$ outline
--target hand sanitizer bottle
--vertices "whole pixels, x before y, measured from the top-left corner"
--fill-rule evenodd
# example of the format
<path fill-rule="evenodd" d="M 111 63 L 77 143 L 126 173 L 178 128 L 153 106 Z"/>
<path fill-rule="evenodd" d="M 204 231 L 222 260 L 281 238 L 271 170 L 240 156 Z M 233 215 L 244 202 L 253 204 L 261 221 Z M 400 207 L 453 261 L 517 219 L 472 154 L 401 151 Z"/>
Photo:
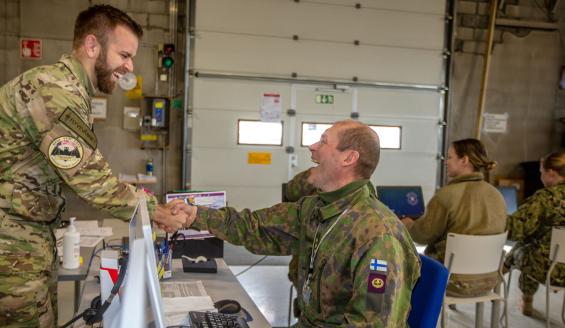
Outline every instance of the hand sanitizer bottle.
<path fill-rule="evenodd" d="M 67 230 L 63 236 L 63 268 L 68 269 L 77 269 L 80 265 L 80 233 L 76 231 L 76 228 L 73 222 L 77 219 L 73 216 L 70 220 L 70 224 Z"/>

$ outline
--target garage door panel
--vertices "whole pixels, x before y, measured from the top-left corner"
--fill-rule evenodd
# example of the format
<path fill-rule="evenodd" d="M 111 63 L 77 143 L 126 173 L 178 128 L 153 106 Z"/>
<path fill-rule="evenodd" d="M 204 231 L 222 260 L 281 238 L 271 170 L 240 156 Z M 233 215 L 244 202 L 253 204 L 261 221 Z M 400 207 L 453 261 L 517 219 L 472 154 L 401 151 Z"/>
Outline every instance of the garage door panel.
<path fill-rule="evenodd" d="M 361 80 L 440 85 L 441 78 L 442 56 L 440 51 L 360 46 L 314 42 L 298 42 L 290 40 L 235 35 L 207 32 L 200 32 L 196 41 L 197 49 L 195 56 L 195 69 L 213 72 L 228 72 L 242 74 L 272 75 L 290 77 L 292 72 L 296 72 L 299 77 L 313 77 L 351 80 L 354 75 Z"/>
<path fill-rule="evenodd" d="M 419 116 L 426 117 L 437 117 L 439 113 L 439 106 L 442 96 L 439 92 L 401 90 L 358 88 L 358 110 L 362 116 L 369 115 L 381 115 L 397 117 L 411 116 L 415 117 Z"/>
<path fill-rule="evenodd" d="M 194 111 L 193 118 L 193 135 L 194 143 L 203 147 L 219 147 L 223 148 L 230 147 L 238 147 L 237 143 L 238 129 L 238 120 L 260 120 L 260 116 L 258 112 L 238 112 L 227 110 L 198 109 Z M 283 146 L 285 143 L 287 134 L 284 132 L 288 123 L 283 123 Z M 265 146 L 269 148 L 281 150 L 282 146 Z"/>
<path fill-rule="evenodd" d="M 199 186 L 215 185 L 238 186 L 249 186 L 266 187 L 280 184 L 288 178 L 286 172 L 276 165 L 282 163 L 287 163 L 287 154 L 282 150 L 274 151 L 264 147 L 241 146 L 236 148 L 227 148 L 223 149 L 196 147 L 193 149 L 192 156 L 193 184 Z M 272 155 L 272 161 L 270 165 L 258 164 L 248 164 L 248 152 L 270 152 Z M 207 174 L 202 174 L 202 172 L 207 172 Z"/>
<path fill-rule="evenodd" d="M 290 100 L 290 87 L 284 84 L 278 83 L 259 82 L 235 80 L 203 79 L 194 79 L 194 94 L 199 96 L 194 98 L 193 107 L 197 109 L 219 109 L 237 112 L 242 111 L 249 111 L 258 113 L 262 102 L 262 96 L 266 93 L 277 93 L 281 95 L 282 108 L 285 109 L 289 106 Z"/>
<path fill-rule="evenodd" d="M 298 35 L 301 40 L 322 40 L 333 42 L 353 43 L 352 35 L 363 44 L 369 44 L 390 47 L 400 47 L 430 49 L 440 50 L 443 45 L 442 33 L 445 24 L 442 14 L 430 15 L 423 15 L 417 12 L 401 11 L 395 11 L 381 7 L 359 10 L 351 5 L 347 7 L 308 2 L 298 3 L 289 1 L 269 0 L 250 0 L 244 1 L 222 0 L 207 0 L 198 2 L 197 9 L 200 19 L 196 20 L 196 26 L 197 32 L 204 31 L 224 32 L 230 34 L 264 35 L 283 38 L 290 38 L 294 35 Z M 390 26 L 395 26 L 395 33 L 390 33 Z"/>

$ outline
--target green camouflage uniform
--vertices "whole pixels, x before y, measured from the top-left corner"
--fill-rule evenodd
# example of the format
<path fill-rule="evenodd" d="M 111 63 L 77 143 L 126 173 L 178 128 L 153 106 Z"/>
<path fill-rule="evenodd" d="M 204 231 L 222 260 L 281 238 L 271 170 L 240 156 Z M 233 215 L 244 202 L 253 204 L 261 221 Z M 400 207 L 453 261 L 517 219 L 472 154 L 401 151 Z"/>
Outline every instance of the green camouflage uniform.
<path fill-rule="evenodd" d="M 209 230 L 218 237 L 237 245 L 243 245 L 254 254 L 289 255 L 296 251 L 299 255 L 298 276 L 300 316 L 297 327 L 315 327 L 335 325 L 346 325 L 352 327 L 405 327 L 410 308 L 411 291 L 420 273 L 419 258 L 411 238 L 403 225 L 394 214 L 374 197 L 367 180 L 359 180 L 336 191 L 305 197 L 294 203 L 282 203 L 269 208 L 253 211 L 246 209 L 240 212 L 232 208 L 212 209 L 198 206 L 198 216 L 193 228 Z M 313 245 L 319 245 L 319 251 L 314 259 L 311 279 L 309 284 L 311 297 L 306 301 L 304 289 L 308 274 Z M 326 239 L 319 241 L 327 232 Z"/>
<path fill-rule="evenodd" d="M 90 204 L 109 213 L 115 217 L 125 219 L 130 218 L 136 203 L 136 191 L 131 185 L 120 183 L 112 174 L 108 164 L 97 148 L 97 140 L 88 119 L 91 109 L 91 98 L 95 91 L 93 86 L 80 62 L 70 56 L 63 56 L 57 64 L 34 68 L 24 73 L 0 88 L 0 326 L 53 327 L 57 324 L 56 290 L 58 262 L 52 228 L 58 225 L 65 201 L 61 194 L 61 184 L 64 183 Z M 148 200 L 152 211 L 156 202 L 152 195 Z"/>
<path fill-rule="evenodd" d="M 518 242 L 507 257 L 505 265 L 508 267 L 515 266 L 520 270 L 519 287 L 524 295 L 534 295 L 540 283 L 544 283 L 549 265 L 549 252 L 552 227 L 557 226 L 565 226 L 565 184 L 560 184 L 537 191 L 513 214 L 507 220 L 508 239 Z M 552 284 L 565 286 L 565 265 L 558 263 L 552 274 Z"/>
<path fill-rule="evenodd" d="M 284 191 L 283 199 L 288 202 L 296 202 L 303 197 L 317 194 L 321 191 L 307 181 L 310 173 L 310 169 L 306 170 L 301 172 L 296 175 L 288 182 Z M 298 271 L 299 257 L 296 249 L 292 254 L 292 257 L 289 263 L 289 267 L 288 278 L 294 287 L 298 290 Z M 294 316 L 298 318 L 300 316 L 297 297 L 293 301 L 293 308 Z"/>

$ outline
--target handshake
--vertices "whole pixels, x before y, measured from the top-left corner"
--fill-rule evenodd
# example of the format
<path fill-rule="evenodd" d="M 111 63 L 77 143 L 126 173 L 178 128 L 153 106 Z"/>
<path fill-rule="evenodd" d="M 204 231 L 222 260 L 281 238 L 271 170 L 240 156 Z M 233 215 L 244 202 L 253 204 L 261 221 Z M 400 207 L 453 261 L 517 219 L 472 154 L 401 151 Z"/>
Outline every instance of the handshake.
<path fill-rule="evenodd" d="M 166 204 L 158 205 L 155 211 L 154 217 L 154 221 L 157 227 L 169 233 L 172 233 L 182 228 L 187 228 L 191 226 L 196 219 L 197 209 L 198 207 L 186 204 L 183 200 L 177 199 Z"/>

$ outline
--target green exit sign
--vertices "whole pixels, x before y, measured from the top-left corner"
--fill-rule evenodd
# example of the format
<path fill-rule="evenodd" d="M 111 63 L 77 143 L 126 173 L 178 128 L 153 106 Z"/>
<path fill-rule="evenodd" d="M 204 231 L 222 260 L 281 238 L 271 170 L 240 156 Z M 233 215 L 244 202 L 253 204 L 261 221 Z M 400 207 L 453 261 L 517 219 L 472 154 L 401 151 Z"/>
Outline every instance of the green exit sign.
<path fill-rule="evenodd" d="M 316 96 L 316 103 L 319 104 L 333 104 L 334 102 L 334 97 L 333 95 L 319 94 L 317 95 Z"/>

